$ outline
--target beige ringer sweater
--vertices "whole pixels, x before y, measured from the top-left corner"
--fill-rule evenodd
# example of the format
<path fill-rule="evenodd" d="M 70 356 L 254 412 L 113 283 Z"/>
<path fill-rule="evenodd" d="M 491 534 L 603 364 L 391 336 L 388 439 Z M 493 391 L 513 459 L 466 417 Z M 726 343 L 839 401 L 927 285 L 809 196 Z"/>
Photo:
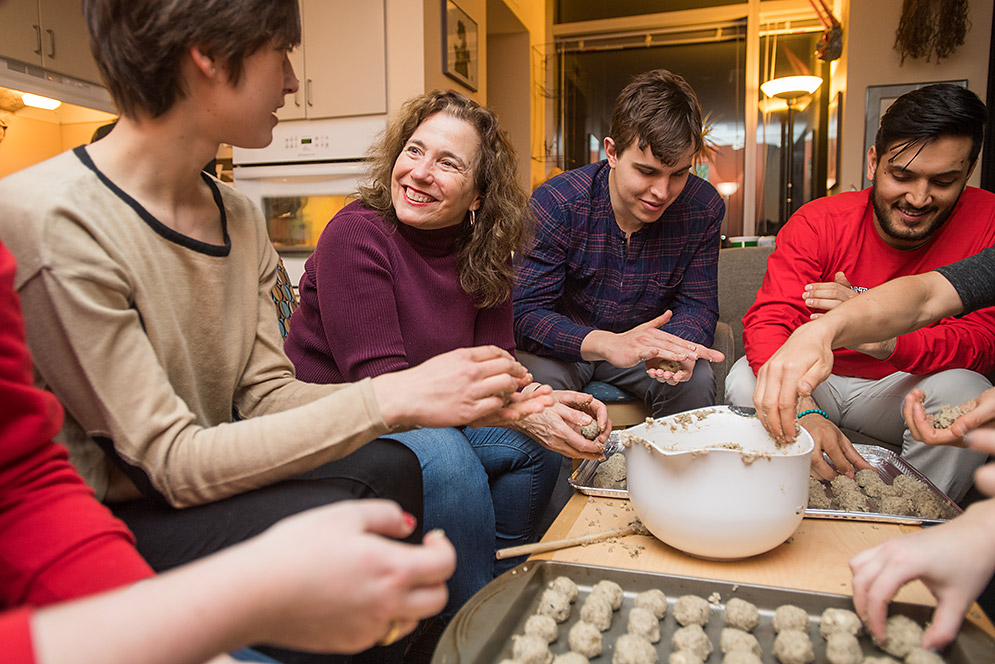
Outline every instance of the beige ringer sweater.
<path fill-rule="evenodd" d="M 140 496 L 139 485 L 152 489 L 176 507 L 202 504 L 270 484 L 343 456 L 387 431 L 368 380 L 345 385 L 316 385 L 299 382 L 283 350 L 271 294 L 278 257 L 268 239 L 261 213 L 239 192 L 211 178 L 216 202 L 222 207 L 228 241 L 225 246 L 206 245 L 169 230 L 98 172 L 81 147 L 0 180 L 0 238 L 19 260 L 15 285 L 21 298 L 39 386 L 53 391 L 66 408 L 66 420 L 60 436 L 80 472 L 102 500 L 119 501 Z M 232 422 L 232 407 L 245 419 Z M 117 463 L 99 444 L 112 447 Z"/>

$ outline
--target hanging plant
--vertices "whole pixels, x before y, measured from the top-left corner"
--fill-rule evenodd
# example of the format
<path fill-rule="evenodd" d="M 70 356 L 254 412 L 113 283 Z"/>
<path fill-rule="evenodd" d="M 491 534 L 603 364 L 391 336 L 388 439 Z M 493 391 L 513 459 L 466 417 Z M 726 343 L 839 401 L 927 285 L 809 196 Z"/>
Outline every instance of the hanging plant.
<path fill-rule="evenodd" d="M 907 57 L 924 58 L 928 62 L 934 52 L 938 62 L 942 59 L 950 56 L 959 46 L 963 45 L 970 23 L 968 16 L 969 5 L 968 0 L 904 0 L 899 25 L 896 33 L 895 48 L 901 56 L 902 65 Z"/>

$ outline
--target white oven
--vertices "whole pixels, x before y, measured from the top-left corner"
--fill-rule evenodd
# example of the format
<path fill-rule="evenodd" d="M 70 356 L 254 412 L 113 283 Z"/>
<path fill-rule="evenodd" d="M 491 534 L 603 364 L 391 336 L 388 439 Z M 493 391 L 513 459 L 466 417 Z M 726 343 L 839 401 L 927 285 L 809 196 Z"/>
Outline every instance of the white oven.
<path fill-rule="evenodd" d="M 351 199 L 366 171 L 364 155 L 377 134 L 384 129 L 386 115 L 376 115 L 322 120 L 280 122 L 274 129 L 273 143 L 262 149 L 232 148 L 234 186 L 252 199 L 263 211 L 271 239 L 281 256 L 294 285 L 298 284 L 306 260 L 327 222 Z"/>

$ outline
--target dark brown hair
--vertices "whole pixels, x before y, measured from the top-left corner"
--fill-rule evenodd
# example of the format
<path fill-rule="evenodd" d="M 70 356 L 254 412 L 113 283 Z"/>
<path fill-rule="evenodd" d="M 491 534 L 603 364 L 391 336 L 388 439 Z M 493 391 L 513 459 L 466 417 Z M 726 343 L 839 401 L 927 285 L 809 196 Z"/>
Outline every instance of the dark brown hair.
<path fill-rule="evenodd" d="M 301 27 L 297 0 L 82 0 L 83 13 L 87 23 L 91 49 L 105 83 L 121 114 L 133 118 L 143 114 L 155 118 L 169 110 L 178 99 L 186 95 L 180 75 L 180 65 L 183 54 L 190 47 L 197 46 L 227 67 L 230 82 L 235 85 L 241 80 L 244 59 L 266 43 L 290 48 L 300 43 Z"/>
<path fill-rule="evenodd" d="M 942 83 L 926 86 L 903 94 L 889 107 L 881 118 L 875 141 L 876 154 L 879 160 L 885 159 L 889 149 L 898 148 L 898 152 L 889 159 L 894 159 L 916 145 L 917 152 L 927 143 L 941 137 L 970 137 L 972 144 L 968 159 L 973 165 L 981 151 L 987 119 L 986 106 L 975 93 L 968 89 L 955 84 Z"/>
<path fill-rule="evenodd" d="M 496 307 L 508 301 L 513 279 L 512 252 L 519 250 L 531 231 L 532 219 L 527 195 L 517 181 L 515 152 L 493 111 L 456 92 L 436 90 L 409 100 L 392 120 L 379 140 L 371 149 L 368 182 L 359 188 L 360 201 L 366 206 L 379 212 L 395 224 L 399 223 L 391 200 L 391 180 L 395 162 L 413 133 L 427 118 L 438 113 L 445 113 L 473 125 L 480 139 L 480 151 L 472 170 L 482 203 L 473 225 L 467 224 L 457 241 L 457 261 L 461 286 L 479 308 Z"/>
<path fill-rule="evenodd" d="M 695 94 L 690 86 L 682 77 L 664 69 L 657 69 L 638 75 L 625 87 L 616 100 L 608 136 L 614 141 L 616 151 L 619 155 L 636 141 L 640 151 L 649 146 L 654 156 L 666 165 L 673 165 L 691 149 L 696 156 L 703 148 L 701 109 Z"/>

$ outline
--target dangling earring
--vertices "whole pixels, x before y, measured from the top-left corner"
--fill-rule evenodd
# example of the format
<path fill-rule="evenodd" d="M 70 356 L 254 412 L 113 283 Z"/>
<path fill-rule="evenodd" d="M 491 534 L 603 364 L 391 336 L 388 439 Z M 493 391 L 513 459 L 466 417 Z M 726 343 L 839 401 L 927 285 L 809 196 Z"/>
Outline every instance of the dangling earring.
<path fill-rule="evenodd" d="M 472 227 L 475 223 L 475 211 L 476 210 L 472 209 L 468 212 L 470 212 L 470 226 Z"/>

